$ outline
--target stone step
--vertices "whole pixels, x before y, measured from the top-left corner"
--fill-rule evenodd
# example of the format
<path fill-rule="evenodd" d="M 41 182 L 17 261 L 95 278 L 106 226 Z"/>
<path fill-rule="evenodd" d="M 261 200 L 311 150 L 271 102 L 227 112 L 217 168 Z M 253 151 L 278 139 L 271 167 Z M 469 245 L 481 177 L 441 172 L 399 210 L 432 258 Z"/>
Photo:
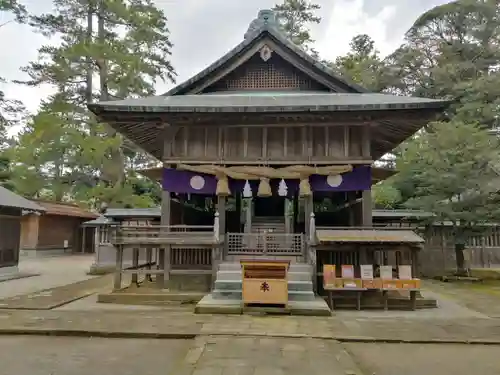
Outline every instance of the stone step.
<path fill-rule="evenodd" d="M 295 272 L 306 272 L 311 273 L 312 269 L 311 265 L 303 263 L 291 263 L 288 272 L 289 274 Z M 241 266 L 239 262 L 224 262 L 219 265 L 219 271 L 241 271 Z"/>
<path fill-rule="evenodd" d="M 216 278 L 218 280 L 237 280 L 242 281 L 242 274 L 241 270 L 218 270 Z M 312 281 L 312 276 L 310 272 L 297 272 L 293 271 L 288 273 L 288 281 Z"/>
<path fill-rule="evenodd" d="M 254 216 L 252 219 L 252 223 L 272 222 L 284 222 L 284 217 L 279 217 L 281 216 L 275 217 L 271 217 L 273 216 L 266 217 Z"/>
<path fill-rule="evenodd" d="M 230 290 L 224 290 L 214 289 L 211 294 L 214 299 L 227 300 L 242 300 L 242 293 L 241 289 L 237 290 L 238 289 Z M 290 301 L 313 301 L 316 297 L 312 291 L 288 291 L 288 297 Z"/>
<path fill-rule="evenodd" d="M 268 235 L 277 234 L 285 234 L 286 231 L 284 225 L 283 227 L 271 226 L 252 226 L 250 231 L 254 234 L 265 233 Z M 285 238 L 281 238 L 285 241 L 287 239 Z"/>
<path fill-rule="evenodd" d="M 195 313 L 204 314 L 242 314 L 246 310 L 242 304 L 241 300 L 231 299 L 226 300 L 214 299 L 212 293 L 204 297 L 197 305 L 195 309 Z M 325 301 L 320 298 L 316 297 L 315 300 L 309 301 L 290 301 L 287 308 L 288 312 L 292 315 L 321 316 L 330 316 L 331 312 Z M 264 308 L 258 308 L 257 311 L 261 312 L 267 309 Z"/>
<path fill-rule="evenodd" d="M 215 283 L 215 290 L 242 290 L 242 280 L 221 280 L 217 279 Z M 311 281 L 288 281 L 288 291 L 313 291 L 313 285 Z"/>

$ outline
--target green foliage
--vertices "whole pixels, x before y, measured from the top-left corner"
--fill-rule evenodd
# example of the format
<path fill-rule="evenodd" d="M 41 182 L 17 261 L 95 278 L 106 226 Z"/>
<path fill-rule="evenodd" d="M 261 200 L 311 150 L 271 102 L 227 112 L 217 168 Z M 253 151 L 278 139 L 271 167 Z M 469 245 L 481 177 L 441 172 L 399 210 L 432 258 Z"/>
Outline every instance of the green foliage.
<path fill-rule="evenodd" d="M 488 130 L 476 124 L 451 121 L 453 122 L 440 122 L 432 124 L 430 131 L 418 137 L 409 145 L 404 154 L 402 166 L 404 171 L 413 175 L 416 186 L 414 197 L 406 202 L 409 207 L 422 209 L 436 214 L 438 220 L 454 222 L 458 227 L 466 228 L 478 224 L 500 220 L 500 198 L 497 193 L 500 177 L 497 168 L 500 164 L 500 157 L 498 150 L 500 145 L 496 137 L 492 137 Z"/>
<path fill-rule="evenodd" d="M 318 56 L 317 52 L 311 47 L 314 42 L 310 34 L 309 26 L 312 24 L 319 24 L 321 21 L 321 17 L 317 16 L 317 12 L 321 9 L 320 5 L 307 0 L 283 0 L 283 2 L 275 5 L 273 9 L 276 13 L 277 17 L 281 24 L 282 28 L 290 40 L 305 50 L 310 52 L 313 56 L 317 57 Z"/>
<path fill-rule="evenodd" d="M 401 202 L 402 198 L 401 193 L 396 187 L 392 185 L 390 180 L 386 181 L 383 181 L 379 183 L 372 187 L 372 191 L 373 201 L 374 208 L 381 209 L 396 209 Z"/>
<path fill-rule="evenodd" d="M 350 52 L 345 56 L 338 57 L 334 63 L 330 63 L 331 67 L 341 75 L 350 79 L 354 82 L 371 91 L 378 92 L 382 91 L 388 88 L 392 82 L 389 69 L 375 48 L 375 44 L 371 37 L 365 34 L 354 36 L 350 44 Z"/>
<path fill-rule="evenodd" d="M 0 13 L 5 12 L 13 14 L 15 22 L 25 22 L 27 14 L 25 6 L 16 0 L 0 0 Z M 0 23 L 0 27 L 1 27 L 10 21 L 4 23 Z"/>
<path fill-rule="evenodd" d="M 140 166 L 150 166 L 154 161 L 124 140 L 115 130 L 105 124 L 100 124 L 87 109 L 87 104 L 95 100 L 110 100 L 129 97 L 141 97 L 155 94 L 155 84 L 159 81 L 173 81 L 176 73 L 169 60 L 171 47 L 165 14 L 150 0 L 54 0 L 52 13 L 29 16 L 29 24 L 38 32 L 50 38 L 61 38 L 61 43 L 57 45 L 44 45 L 39 50 L 39 58 L 22 69 L 29 77 L 23 84 L 34 86 L 49 84 L 57 88 L 57 93 L 46 100 L 38 112 L 27 121 L 18 139 L 17 147 L 13 152 L 16 190 L 30 196 L 42 195 L 55 200 L 71 199 L 85 202 L 97 208 L 104 202 L 110 206 L 138 205 L 144 207 L 157 203 L 154 189 L 136 188 L 144 181 L 129 171 Z"/>
<path fill-rule="evenodd" d="M 477 80 L 491 74 L 496 74 L 500 53 L 499 43 L 500 31 L 499 23 L 500 11 L 496 0 L 460 0 L 436 7 L 425 13 L 417 20 L 407 33 L 405 43 L 387 60 L 391 62 L 391 69 L 400 82 L 398 87 L 403 93 L 435 98 L 449 97 L 467 100 L 464 94 L 464 85 L 475 85 Z"/>

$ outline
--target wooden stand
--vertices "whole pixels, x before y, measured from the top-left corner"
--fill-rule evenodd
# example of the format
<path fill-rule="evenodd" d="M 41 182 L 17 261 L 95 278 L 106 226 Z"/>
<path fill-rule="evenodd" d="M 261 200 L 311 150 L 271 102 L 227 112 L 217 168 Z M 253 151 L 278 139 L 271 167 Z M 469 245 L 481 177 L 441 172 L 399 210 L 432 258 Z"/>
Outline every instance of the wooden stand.
<path fill-rule="evenodd" d="M 256 260 L 242 260 L 241 263 L 243 270 L 243 283 L 242 287 L 243 303 L 246 305 L 278 305 L 281 307 L 287 307 L 288 303 L 288 283 L 287 274 L 290 261 Z"/>

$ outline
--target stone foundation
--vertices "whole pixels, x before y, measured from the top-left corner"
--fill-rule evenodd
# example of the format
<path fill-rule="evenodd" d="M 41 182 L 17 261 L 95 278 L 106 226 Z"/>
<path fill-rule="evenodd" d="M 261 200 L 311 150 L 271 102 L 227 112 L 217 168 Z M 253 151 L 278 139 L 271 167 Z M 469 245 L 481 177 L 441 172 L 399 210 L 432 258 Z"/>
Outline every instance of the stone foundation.
<path fill-rule="evenodd" d="M 96 247 L 95 259 L 88 273 L 92 275 L 101 275 L 114 272 L 116 265 L 116 251 L 113 245 L 107 244 L 102 244 Z M 123 267 L 124 269 L 132 267 L 133 249 L 129 248 L 124 250 L 123 261 Z M 142 249 L 139 253 L 139 265 L 142 266 L 147 264 L 146 254 L 146 250 Z M 156 263 L 156 255 L 153 250 L 153 263 Z"/>
<path fill-rule="evenodd" d="M 168 287 L 170 291 L 191 292 L 210 292 L 212 285 L 212 275 L 208 274 L 197 275 L 195 274 L 190 274 L 188 275 L 170 275 L 170 279 L 168 283 Z"/>

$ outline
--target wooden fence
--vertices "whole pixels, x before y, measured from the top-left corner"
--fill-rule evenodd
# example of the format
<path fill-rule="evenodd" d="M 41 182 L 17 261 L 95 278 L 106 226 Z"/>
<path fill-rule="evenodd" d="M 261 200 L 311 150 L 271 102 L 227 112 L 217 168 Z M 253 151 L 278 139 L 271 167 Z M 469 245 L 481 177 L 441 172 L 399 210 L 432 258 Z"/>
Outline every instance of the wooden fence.
<path fill-rule="evenodd" d="M 418 229 L 420 233 L 426 240 L 425 247 L 420 253 L 419 257 L 420 269 L 423 276 L 430 277 L 443 274 L 456 268 L 456 260 L 452 227 L 448 226 L 431 226 L 431 227 Z M 490 226 L 485 234 L 472 236 L 468 239 L 465 252 L 466 268 L 500 268 L 500 226 Z"/>

